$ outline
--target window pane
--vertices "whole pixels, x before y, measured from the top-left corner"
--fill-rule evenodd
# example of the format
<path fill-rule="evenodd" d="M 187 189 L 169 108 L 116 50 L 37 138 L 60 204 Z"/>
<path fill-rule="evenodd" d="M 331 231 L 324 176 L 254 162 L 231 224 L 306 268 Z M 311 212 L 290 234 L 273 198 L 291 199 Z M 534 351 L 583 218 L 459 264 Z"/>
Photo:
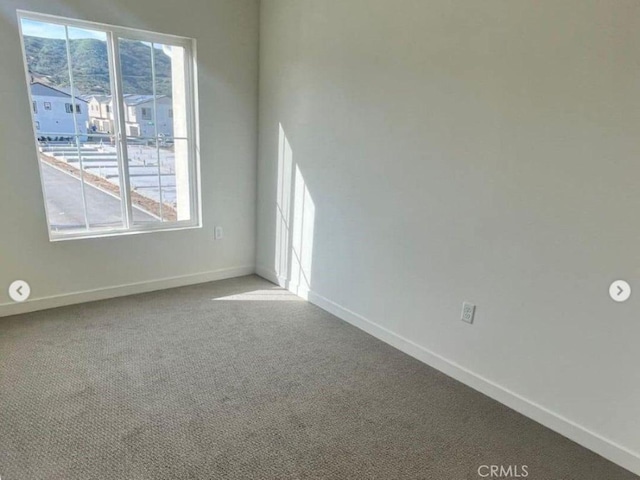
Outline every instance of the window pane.
<path fill-rule="evenodd" d="M 185 138 L 187 134 L 187 121 L 185 67 L 185 50 L 181 47 L 120 39 L 120 58 L 122 65 L 126 110 L 126 128 L 132 195 L 146 210 L 165 222 L 191 219 L 188 141 L 184 140 L 177 142 L 173 140 L 175 130 L 180 131 Z M 132 52 L 136 52 L 135 69 L 129 69 L 123 64 L 131 61 Z M 180 170 L 181 188 L 177 186 L 178 170 Z M 134 175 L 134 170 L 140 173 Z"/>
<path fill-rule="evenodd" d="M 161 151 L 166 150 L 167 154 L 165 158 L 164 168 L 172 173 L 174 177 L 173 187 L 165 191 L 165 198 L 172 203 L 179 221 L 186 221 L 191 220 L 192 201 L 191 198 L 191 187 L 193 180 L 189 160 L 189 142 L 185 139 L 168 139 Z"/>
<path fill-rule="evenodd" d="M 185 76 L 186 68 L 186 53 L 183 47 L 161 44 L 154 44 L 155 75 L 158 109 L 158 133 L 176 137 L 188 137 L 187 123 L 186 80 Z"/>
<path fill-rule="evenodd" d="M 122 76 L 125 123 L 124 129 L 127 136 L 152 138 L 156 136 L 156 132 L 153 120 L 153 73 L 151 48 L 151 43 L 119 38 L 120 61 Z"/>
<path fill-rule="evenodd" d="M 71 104 L 69 68 L 67 60 L 66 35 L 64 26 L 25 19 L 21 19 L 21 24 L 26 56 L 25 60 L 29 76 L 30 89 L 33 101 L 38 105 L 45 107 L 33 112 L 34 122 L 38 122 L 41 131 L 51 137 L 69 136 L 76 134 L 72 116 L 66 113 L 66 104 Z"/>
<path fill-rule="evenodd" d="M 154 79 L 156 94 L 156 114 L 158 134 L 169 137 L 180 136 L 186 136 L 186 130 L 180 130 L 176 133 L 174 122 L 181 119 L 180 115 L 174 116 L 175 103 L 184 101 L 184 48 L 155 43 L 154 48 L 155 75 Z M 180 104 L 179 112 L 184 112 L 184 106 Z"/>
<path fill-rule="evenodd" d="M 120 194 L 117 151 L 108 137 L 100 136 L 102 121 L 106 121 L 110 128 L 112 120 L 105 111 L 104 119 L 96 105 L 110 98 L 111 83 L 107 49 L 107 35 L 103 32 L 22 20 L 25 43 L 28 47 L 27 62 L 29 71 L 37 72 L 38 77 L 32 74 L 32 96 L 35 104 L 41 103 L 45 108 L 37 114 L 38 136 L 41 146 L 41 162 L 52 231 L 69 230 L 79 231 L 106 228 L 123 228 L 123 206 Z M 36 42 L 28 32 L 41 34 Z"/>
<path fill-rule="evenodd" d="M 107 108 L 111 103 L 111 82 L 106 33 L 94 30 L 69 27 L 68 31 L 74 93 L 76 97 L 75 117 L 79 134 L 108 133 L 113 132 L 113 113 Z"/>
<path fill-rule="evenodd" d="M 85 191 L 88 221 L 91 228 L 120 228 L 124 226 L 118 162 L 118 155 L 115 145 L 112 145 L 108 138 L 98 138 L 94 137 L 90 140 L 80 141 L 79 156 L 70 161 L 76 168 L 80 168 L 80 161 L 82 162 L 83 176 L 86 186 Z"/>
<path fill-rule="evenodd" d="M 84 141 L 81 136 L 65 141 L 42 142 L 41 147 L 41 160 L 47 201 L 50 206 L 49 213 L 52 230 L 56 231 L 53 225 L 64 225 L 66 229 L 86 230 L 87 223 L 90 229 L 113 228 L 120 228 L 124 226 L 117 162 L 117 153 L 109 141 Z M 84 207 L 86 202 L 87 211 L 85 216 Z M 52 219 L 52 214 L 61 218 Z M 57 173 L 50 172 L 51 168 L 55 169 Z"/>
<path fill-rule="evenodd" d="M 82 193 L 81 182 L 74 168 L 67 165 L 63 159 L 64 155 L 72 154 L 77 151 L 73 142 L 62 143 L 44 142 L 40 146 L 40 163 L 49 223 L 51 231 L 55 233 L 67 233 L 83 231 L 86 229 L 86 223 Z"/>
<path fill-rule="evenodd" d="M 160 222 L 160 218 L 167 213 L 163 211 L 164 207 L 160 202 L 160 182 L 161 172 L 158 161 L 158 151 L 155 138 L 127 137 L 127 155 L 129 163 L 129 178 L 131 189 L 132 206 L 136 207 L 139 213 L 137 218 L 134 214 L 134 224 L 141 223 Z"/>
<path fill-rule="evenodd" d="M 124 95 L 153 95 L 151 52 L 151 43 L 119 38 L 118 42 L 120 54 L 120 60 L 122 76 L 123 92 Z"/>
<path fill-rule="evenodd" d="M 188 143 L 185 139 L 175 140 L 171 138 L 160 138 L 157 143 L 152 139 L 136 139 L 128 138 L 128 148 L 130 179 L 133 202 L 141 208 L 156 217 L 155 221 L 173 222 L 178 220 L 183 221 L 190 220 L 190 192 L 188 154 Z"/>

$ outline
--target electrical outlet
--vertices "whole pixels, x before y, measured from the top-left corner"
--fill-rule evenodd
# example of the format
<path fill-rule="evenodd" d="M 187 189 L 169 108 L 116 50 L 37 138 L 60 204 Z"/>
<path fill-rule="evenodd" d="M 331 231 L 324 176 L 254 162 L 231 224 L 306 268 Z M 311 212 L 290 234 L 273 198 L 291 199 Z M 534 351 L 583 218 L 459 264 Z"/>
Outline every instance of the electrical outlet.
<path fill-rule="evenodd" d="M 214 232 L 214 236 L 215 240 L 221 240 L 224 236 L 224 232 L 222 227 L 220 226 L 216 226 Z"/>
<path fill-rule="evenodd" d="M 461 320 L 470 324 L 473 324 L 475 313 L 476 306 L 473 304 L 467 302 L 463 302 L 463 306 L 461 316 Z"/>

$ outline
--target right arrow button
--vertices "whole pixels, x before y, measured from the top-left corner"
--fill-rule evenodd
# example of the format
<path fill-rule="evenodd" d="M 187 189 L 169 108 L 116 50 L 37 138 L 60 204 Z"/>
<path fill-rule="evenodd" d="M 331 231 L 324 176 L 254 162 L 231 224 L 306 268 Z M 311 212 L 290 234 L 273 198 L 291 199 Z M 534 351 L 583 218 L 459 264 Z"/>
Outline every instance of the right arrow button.
<path fill-rule="evenodd" d="M 625 302 L 630 298 L 631 294 L 631 288 L 628 282 L 621 280 L 617 280 L 612 283 L 609 289 L 610 296 L 614 301 L 619 302 Z"/>

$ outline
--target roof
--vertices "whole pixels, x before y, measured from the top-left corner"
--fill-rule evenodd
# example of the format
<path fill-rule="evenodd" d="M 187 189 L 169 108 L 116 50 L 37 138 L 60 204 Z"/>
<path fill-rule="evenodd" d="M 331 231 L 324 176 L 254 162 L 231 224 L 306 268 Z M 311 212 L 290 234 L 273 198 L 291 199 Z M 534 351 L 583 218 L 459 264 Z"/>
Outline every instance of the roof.
<path fill-rule="evenodd" d="M 147 103 L 153 102 L 153 95 L 140 95 L 128 94 L 123 96 L 124 103 L 130 106 L 134 106 L 142 104 Z M 164 95 L 156 96 L 156 100 L 167 99 L 170 97 Z"/>
<path fill-rule="evenodd" d="M 60 97 L 69 98 L 73 97 L 70 94 L 63 91 L 62 90 L 36 81 L 31 84 L 31 92 L 32 96 L 39 96 Z M 76 100 L 87 102 L 81 96 L 76 96 Z"/>
<path fill-rule="evenodd" d="M 128 106 L 135 106 L 153 102 L 153 95 L 146 95 L 128 94 L 124 94 L 123 97 L 124 103 Z M 82 98 L 89 102 L 95 99 L 98 103 L 105 104 L 110 104 L 112 101 L 112 97 L 109 95 L 85 95 L 80 98 Z M 156 101 L 170 101 L 171 97 L 164 95 L 160 95 L 156 97 Z"/>
<path fill-rule="evenodd" d="M 97 102 L 102 104 L 111 102 L 111 96 L 107 95 L 86 95 L 88 96 L 83 96 L 87 101 L 91 101 L 95 99 Z"/>

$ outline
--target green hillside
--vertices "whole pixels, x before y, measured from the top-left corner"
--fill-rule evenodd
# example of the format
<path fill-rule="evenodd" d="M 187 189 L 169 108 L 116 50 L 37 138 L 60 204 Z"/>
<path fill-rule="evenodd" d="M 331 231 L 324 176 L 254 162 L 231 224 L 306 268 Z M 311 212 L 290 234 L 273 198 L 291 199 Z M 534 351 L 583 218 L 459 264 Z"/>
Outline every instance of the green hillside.
<path fill-rule="evenodd" d="M 108 60 L 106 42 L 95 39 L 76 39 L 69 42 L 74 85 L 79 94 L 110 94 Z M 24 36 L 25 47 L 29 71 L 40 76 L 44 76 L 54 86 L 67 88 L 70 84 L 65 40 Z M 123 89 L 125 94 L 152 94 L 151 47 L 138 41 L 120 40 L 120 53 L 123 78 Z M 162 50 L 154 49 L 157 95 L 171 95 L 171 60 Z"/>

